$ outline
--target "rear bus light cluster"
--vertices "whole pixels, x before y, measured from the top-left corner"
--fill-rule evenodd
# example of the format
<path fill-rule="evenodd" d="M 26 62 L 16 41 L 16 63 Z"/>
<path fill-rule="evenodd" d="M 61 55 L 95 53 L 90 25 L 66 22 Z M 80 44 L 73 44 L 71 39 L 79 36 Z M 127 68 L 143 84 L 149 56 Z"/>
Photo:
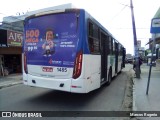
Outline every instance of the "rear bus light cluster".
<path fill-rule="evenodd" d="M 82 55 L 83 55 L 82 51 L 81 51 L 77 53 L 74 67 L 73 74 L 73 78 L 76 79 L 81 75 L 82 65 Z"/>

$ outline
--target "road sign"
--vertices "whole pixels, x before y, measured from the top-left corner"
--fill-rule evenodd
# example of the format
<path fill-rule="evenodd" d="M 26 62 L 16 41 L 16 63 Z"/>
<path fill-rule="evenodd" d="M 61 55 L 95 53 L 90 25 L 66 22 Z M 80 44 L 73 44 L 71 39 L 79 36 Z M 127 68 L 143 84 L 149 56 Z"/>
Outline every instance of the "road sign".
<path fill-rule="evenodd" d="M 137 46 L 139 50 L 141 47 L 141 40 L 137 40 Z"/>
<path fill-rule="evenodd" d="M 151 26 L 150 33 L 160 33 L 160 18 L 153 18 L 151 22 Z"/>

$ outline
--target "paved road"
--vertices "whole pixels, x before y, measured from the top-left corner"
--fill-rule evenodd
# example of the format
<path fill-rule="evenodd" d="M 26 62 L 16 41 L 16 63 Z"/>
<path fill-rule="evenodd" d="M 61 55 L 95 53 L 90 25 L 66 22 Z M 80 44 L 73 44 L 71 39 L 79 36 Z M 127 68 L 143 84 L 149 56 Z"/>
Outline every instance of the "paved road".
<path fill-rule="evenodd" d="M 48 89 L 38 88 L 26 86 L 22 84 L 12 86 L 1 89 L 0 90 L 0 110 L 3 111 L 120 111 L 124 110 L 124 105 L 125 99 L 124 101 L 126 91 L 128 78 L 127 73 L 129 67 L 125 69 L 115 78 L 114 78 L 110 86 L 106 86 L 106 85 L 102 86 L 101 88 L 87 94 L 77 94 L 65 92 L 62 92 Z M 54 117 L 54 119 L 61 120 L 62 118 L 60 117 Z M 75 117 L 71 117 L 73 118 L 63 118 L 68 120 L 75 119 Z M 116 118 L 108 118 L 108 120 L 114 120 L 118 118 Z M 88 120 L 90 118 L 88 117 L 86 118 L 82 118 L 84 119 Z M 97 119 L 102 119 L 106 120 L 106 118 L 99 118 Z M 97 120 L 95 116 L 93 119 Z M 81 119 L 81 118 L 77 118 L 77 119 Z"/>

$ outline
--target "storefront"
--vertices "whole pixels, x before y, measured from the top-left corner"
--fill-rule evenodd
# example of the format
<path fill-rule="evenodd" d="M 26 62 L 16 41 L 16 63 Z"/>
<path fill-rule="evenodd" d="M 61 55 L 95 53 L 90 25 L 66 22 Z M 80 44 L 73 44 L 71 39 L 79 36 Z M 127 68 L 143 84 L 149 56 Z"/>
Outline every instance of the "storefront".
<path fill-rule="evenodd" d="M 16 73 L 22 73 L 22 38 L 23 34 L 19 32 L 8 30 L 4 30 L 0 29 L 0 76 Z"/>

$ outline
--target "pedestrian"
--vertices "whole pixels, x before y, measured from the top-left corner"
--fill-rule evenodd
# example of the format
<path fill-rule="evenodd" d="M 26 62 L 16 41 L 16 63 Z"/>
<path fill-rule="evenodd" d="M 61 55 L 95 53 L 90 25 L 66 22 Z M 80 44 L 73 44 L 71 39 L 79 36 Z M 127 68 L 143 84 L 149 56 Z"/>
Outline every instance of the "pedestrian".
<path fill-rule="evenodd" d="M 139 59 L 139 65 L 138 63 L 139 67 L 139 71 L 141 75 L 141 67 L 142 63 L 143 63 L 141 58 L 139 56 L 138 61 Z M 137 62 L 136 64 L 136 59 L 134 57 L 133 65 L 133 69 L 135 72 L 136 75 L 136 68 Z"/>
<path fill-rule="evenodd" d="M 135 72 L 136 75 L 136 59 L 134 57 L 133 64 L 133 69 Z"/>

